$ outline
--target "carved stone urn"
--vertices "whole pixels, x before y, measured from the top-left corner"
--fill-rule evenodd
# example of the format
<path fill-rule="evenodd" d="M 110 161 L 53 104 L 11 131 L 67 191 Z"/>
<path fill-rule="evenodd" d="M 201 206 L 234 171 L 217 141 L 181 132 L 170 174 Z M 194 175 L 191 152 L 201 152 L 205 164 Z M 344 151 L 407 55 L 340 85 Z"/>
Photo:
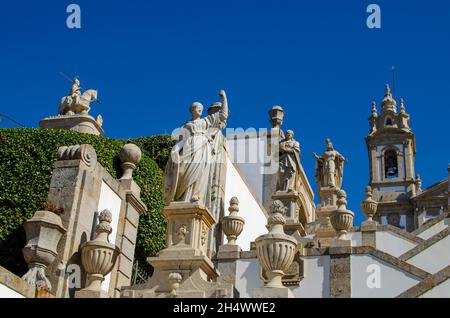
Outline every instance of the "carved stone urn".
<path fill-rule="evenodd" d="M 96 233 L 97 235 L 95 239 L 84 243 L 81 246 L 81 256 L 84 269 L 88 275 L 88 285 L 84 290 L 101 292 L 101 284 L 105 276 L 112 270 L 117 258 L 119 254 L 119 247 L 109 243 L 108 237 L 112 230 L 110 224 L 112 220 L 112 214 L 107 210 L 105 210 L 100 213 L 99 219 L 99 223 L 96 227 Z"/>
<path fill-rule="evenodd" d="M 331 215 L 330 220 L 333 227 L 338 234 L 337 238 L 341 240 L 345 240 L 348 230 L 352 227 L 354 218 L 354 213 L 346 208 L 347 202 L 346 198 L 347 196 L 345 190 L 339 190 L 337 195 L 338 199 L 337 201 L 338 209 Z"/>
<path fill-rule="evenodd" d="M 287 209 L 280 200 L 275 200 L 270 207 L 270 211 L 271 215 L 268 220 L 269 233 L 258 237 L 255 242 L 256 244 L 257 255 L 261 265 L 266 272 L 268 281 L 265 287 L 272 288 L 285 288 L 282 283 L 282 277 L 292 264 L 296 253 L 297 241 L 292 237 L 284 233 L 283 227 L 286 222 L 284 216 Z"/>
<path fill-rule="evenodd" d="M 375 200 L 372 199 L 372 188 L 368 185 L 365 190 L 366 199 L 365 200 L 361 202 L 360 206 L 367 219 L 367 221 L 373 221 L 373 218 L 376 213 L 378 204 Z"/>
<path fill-rule="evenodd" d="M 239 201 L 237 197 L 232 197 L 230 200 L 230 205 L 229 209 L 230 215 L 223 217 L 222 222 L 222 228 L 224 233 L 227 237 L 228 243 L 230 245 L 236 245 L 237 238 L 242 232 L 245 222 L 243 218 L 237 215 L 239 209 L 238 204 L 239 206 Z"/>
<path fill-rule="evenodd" d="M 120 161 L 122 162 L 121 166 L 123 170 L 123 174 L 120 180 L 132 179 L 132 174 L 134 170 L 135 170 L 141 159 L 142 154 L 140 148 L 134 144 L 130 143 L 124 145 L 121 150 L 119 154 Z"/>
<path fill-rule="evenodd" d="M 25 261 L 28 263 L 29 269 L 27 273 L 22 278 L 31 285 L 47 290 L 51 290 L 51 284 L 45 273 L 46 268 L 53 263 L 57 255 L 57 248 L 59 241 L 66 230 L 62 225 L 61 218 L 57 213 L 49 211 L 37 211 L 32 218 L 26 221 L 24 225 L 27 239 L 27 244 L 22 250 Z"/>

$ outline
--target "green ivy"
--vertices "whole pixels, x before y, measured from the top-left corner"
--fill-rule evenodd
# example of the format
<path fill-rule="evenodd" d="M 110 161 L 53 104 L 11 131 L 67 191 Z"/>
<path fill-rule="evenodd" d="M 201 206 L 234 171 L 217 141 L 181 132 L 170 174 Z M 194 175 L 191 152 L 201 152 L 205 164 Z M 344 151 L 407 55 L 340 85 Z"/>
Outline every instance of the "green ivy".
<path fill-rule="evenodd" d="M 142 160 L 133 175 L 136 182 L 141 188 L 141 198 L 149 210 L 140 217 L 135 257 L 141 264 L 146 264 L 145 259 L 149 256 L 153 256 L 165 246 L 165 219 L 162 213 L 163 204 L 162 191 L 163 170 L 173 143 L 168 135 L 146 137 L 124 140 L 117 140 L 64 130 L 57 130 L 25 128 L 27 129 L 0 129 L 0 265 L 21 276 L 28 269 L 20 251 L 26 245 L 23 224 L 27 219 L 31 218 L 36 211 L 46 203 L 53 166 L 59 146 L 81 144 L 91 144 L 96 150 L 99 163 L 103 165 L 113 177 L 119 178 L 122 172 L 118 155 L 123 145 L 128 141 L 137 144 L 142 150 Z"/>

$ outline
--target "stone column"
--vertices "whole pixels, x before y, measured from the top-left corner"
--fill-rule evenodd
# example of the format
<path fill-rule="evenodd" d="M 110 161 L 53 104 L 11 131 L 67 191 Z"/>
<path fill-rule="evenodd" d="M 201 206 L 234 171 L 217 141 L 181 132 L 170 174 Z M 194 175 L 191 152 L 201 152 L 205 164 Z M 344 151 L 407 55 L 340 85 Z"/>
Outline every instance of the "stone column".
<path fill-rule="evenodd" d="M 329 274 L 330 288 L 330 298 L 351 298 L 351 248 L 351 241 L 345 240 L 334 240 L 329 250 L 330 258 L 330 270 Z"/>
<path fill-rule="evenodd" d="M 54 273 L 50 277 L 53 293 L 59 298 L 66 298 L 72 296 L 69 292 L 69 281 L 66 272 L 67 266 L 73 263 L 75 267 L 81 268 L 81 259 L 78 250 L 80 245 L 91 238 L 92 226 L 95 221 L 95 213 L 97 209 L 102 180 L 102 168 L 97 163 L 97 158 L 95 149 L 89 144 L 59 147 L 51 180 L 48 198 L 48 204 L 64 211 L 61 215 L 62 226 L 68 231 L 62 238 L 58 246 L 56 262 L 49 268 L 49 272 Z M 84 276 L 83 270 L 79 275 Z"/>
<path fill-rule="evenodd" d="M 371 168 L 372 182 L 376 182 L 380 181 L 379 178 L 378 164 L 377 155 L 377 147 L 373 145 L 371 146 L 370 147 L 370 151 L 369 155 L 370 155 Z"/>
<path fill-rule="evenodd" d="M 410 180 L 410 179 L 414 178 L 414 162 L 412 150 L 412 143 L 410 139 L 406 140 L 404 144 L 405 154 L 405 159 L 406 165 L 405 169 L 406 173 L 406 179 Z"/>

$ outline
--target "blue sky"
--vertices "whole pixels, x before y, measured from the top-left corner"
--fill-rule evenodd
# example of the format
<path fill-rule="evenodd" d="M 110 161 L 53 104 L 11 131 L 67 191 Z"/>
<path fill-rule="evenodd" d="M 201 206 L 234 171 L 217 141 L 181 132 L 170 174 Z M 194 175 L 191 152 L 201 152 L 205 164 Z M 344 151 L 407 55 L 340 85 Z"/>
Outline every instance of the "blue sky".
<path fill-rule="evenodd" d="M 367 118 L 370 114 L 372 100 L 381 101 L 385 83 L 391 80 L 391 65 L 397 68 L 396 98 L 404 97 L 417 140 L 416 171 L 420 173 L 426 186 L 446 177 L 450 154 L 448 126 L 450 79 L 450 2 L 443 0 L 413 1 L 264 1 L 260 0 L 196 1 L 24 1 L 18 0 L 0 4 L 0 93 L 0 111 L 29 127 L 37 127 L 40 119 L 56 112 L 60 98 L 68 92 L 70 85 L 58 73 L 63 71 L 70 75 L 80 75 L 82 87 L 98 89 L 102 105 L 93 105 L 92 114 L 102 113 L 106 135 L 115 138 L 136 137 L 170 132 L 189 118 L 188 106 L 196 100 L 208 105 L 218 99 L 217 92 L 223 88 L 228 92 L 231 114 L 228 127 L 268 127 L 268 109 L 273 105 L 282 105 L 286 112 L 284 128 L 294 130 L 302 148 L 302 162 L 310 180 L 314 184 L 314 162 L 311 151 L 323 152 L 325 138 L 330 137 L 336 149 L 351 160 L 344 174 L 344 187 L 348 194 L 349 206 L 357 215 L 357 224 L 363 218 L 359 208 L 369 176 L 367 153 L 364 140 L 369 128 Z M 66 24 L 66 6 L 73 2 L 81 5 L 81 29 L 67 29 Z M 382 29 L 367 29 L 366 6 L 374 2 L 381 6 Z M 15 126 L 6 120 L 1 120 L 0 128 Z"/>

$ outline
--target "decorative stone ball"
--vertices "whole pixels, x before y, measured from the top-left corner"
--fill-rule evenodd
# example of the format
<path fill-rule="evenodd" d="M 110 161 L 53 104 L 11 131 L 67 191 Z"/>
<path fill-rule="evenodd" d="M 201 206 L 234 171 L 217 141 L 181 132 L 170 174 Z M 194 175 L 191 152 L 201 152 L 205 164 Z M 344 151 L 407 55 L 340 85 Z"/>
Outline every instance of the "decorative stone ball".
<path fill-rule="evenodd" d="M 121 150 L 119 156 L 122 163 L 125 162 L 130 162 L 136 165 L 140 162 L 142 154 L 140 148 L 134 144 L 130 143 L 129 143 L 125 145 L 124 145 Z"/>

